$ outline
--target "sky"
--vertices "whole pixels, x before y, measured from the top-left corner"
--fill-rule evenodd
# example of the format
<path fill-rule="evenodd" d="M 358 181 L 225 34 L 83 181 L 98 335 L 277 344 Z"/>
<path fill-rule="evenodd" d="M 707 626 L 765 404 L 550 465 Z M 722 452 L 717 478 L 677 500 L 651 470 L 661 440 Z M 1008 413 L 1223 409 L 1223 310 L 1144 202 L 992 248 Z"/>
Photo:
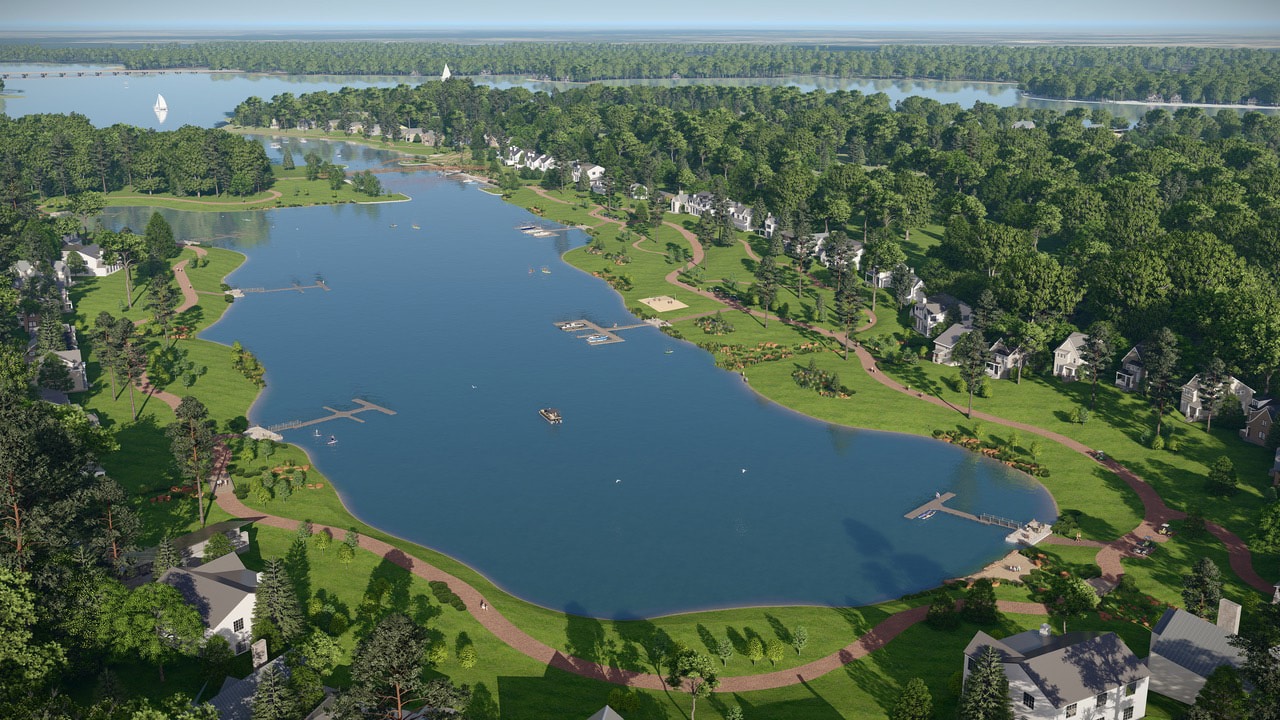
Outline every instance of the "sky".
<path fill-rule="evenodd" d="M 981 30 L 1114 28 L 1129 31 L 1181 29 L 1192 33 L 1237 30 L 1263 31 L 1280 27 L 1280 1 L 1274 0 L 1029 0 L 797 0 L 658 0 L 585 2 L 510 0 L 486 0 L 482 3 L 430 0 L 375 0 L 369 4 L 342 0 L 222 0 L 212 3 L 165 0 L 59 0 L 55 3 L 32 0 L 1 0 L 0 35 L 13 31 L 98 29 L 116 31 L 316 28 L 328 31 L 349 28 L 478 28 L 537 29 L 610 28 L 730 29 L 743 28 L 885 28 Z"/>

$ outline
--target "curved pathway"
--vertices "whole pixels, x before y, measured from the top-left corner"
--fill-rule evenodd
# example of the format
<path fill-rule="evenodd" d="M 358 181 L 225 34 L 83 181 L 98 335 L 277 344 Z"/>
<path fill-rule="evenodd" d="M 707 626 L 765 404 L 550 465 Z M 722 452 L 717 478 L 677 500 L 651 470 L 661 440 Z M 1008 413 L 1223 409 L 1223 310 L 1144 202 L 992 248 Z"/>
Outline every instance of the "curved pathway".
<path fill-rule="evenodd" d="M 358 538 L 360 546 L 428 581 L 444 581 L 467 604 L 467 611 L 484 627 L 509 646 L 538 662 L 587 678 L 656 691 L 669 689 L 662 676 L 606 666 L 567 655 L 530 636 L 507 619 L 487 601 L 487 609 L 480 609 L 483 597 L 478 590 L 455 576 L 409 555 L 381 540 L 362 535 Z M 880 649 L 904 631 L 925 619 L 929 606 L 918 606 L 890 615 L 866 633 L 836 652 L 797 667 L 755 675 L 724 677 L 718 692 L 741 692 L 779 688 L 810 681 Z M 219 506 L 233 516 L 288 531 L 297 530 L 298 521 L 261 513 L 248 507 L 232 494 L 219 491 L 214 498 Z M 1048 614 L 1043 604 L 999 600 L 998 607 L 1003 612 L 1040 615 Z M 315 531 L 327 531 L 336 539 L 346 531 L 323 525 L 313 525 Z"/>
<path fill-rule="evenodd" d="M 1033 425 L 974 410 L 972 417 L 1046 438 L 1088 457 L 1118 476 L 1137 494 L 1144 506 L 1143 522 L 1133 530 L 1101 547 L 1095 559 L 1106 580 L 1115 584 L 1124 573 L 1121 558 L 1132 556 L 1132 549 L 1145 538 L 1164 543 L 1170 537 L 1158 534 L 1157 529 L 1163 523 L 1186 518 L 1186 513 L 1168 507 L 1153 487 L 1135 473 L 1109 458 L 1099 459 L 1092 448 L 1065 435 Z M 946 409 L 964 412 L 961 408 L 939 397 L 912 390 L 880 372 L 876 361 L 867 350 L 844 334 L 789 319 L 780 319 L 785 323 L 810 330 L 836 341 L 846 348 L 852 347 L 863 369 L 885 387 Z M 1270 596 L 1275 585 L 1263 579 L 1253 568 L 1251 553 L 1242 539 L 1218 524 L 1206 522 L 1206 529 L 1223 543 L 1227 551 L 1231 569 L 1242 581 L 1262 593 Z M 670 284 L 720 302 L 726 302 L 710 292 L 688 285 L 678 278 L 681 272 L 701 262 L 705 255 L 696 235 L 670 222 L 663 222 L 681 233 L 694 249 L 694 259 L 691 263 L 668 274 L 665 279 Z M 765 313 L 746 308 L 735 302 L 728 302 L 730 306 L 757 317 L 768 317 Z"/>
<path fill-rule="evenodd" d="M 172 269 L 184 298 L 183 302 L 175 308 L 175 314 L 181 313 L 198 304 L 198 296 L 186 274 L 186 267 L 188 260 L 184 259 L 174 264 Z M 144 371 L 140 377 L 136 387 L 142 392 L 164 403 L 175 411 L 181 402 L 181 398 L 172 393 L 153 387 L 149 378 Z M 188 246 L 200 259 L 208 255 L 207 250 L 197 246 Z M 142 319 L 134 322 L 135 326 L 140 326 L 149 320 Z"/>
<path fill-rule="evenodd" d="M 274 201 L 284 196 L 281 192 L 273 189 L 267 191 L 270 197 L 249 201 L 211 201 L 200 199 L 176 198 L 157 198 L 153 196 L 133 195 L 121 195 L 108 198 L 108 205 L 111 200 L 122 199 L 161 200 L 168 202 L 190 203 L 200 205 L 219 206 L 240 207 Z"/>

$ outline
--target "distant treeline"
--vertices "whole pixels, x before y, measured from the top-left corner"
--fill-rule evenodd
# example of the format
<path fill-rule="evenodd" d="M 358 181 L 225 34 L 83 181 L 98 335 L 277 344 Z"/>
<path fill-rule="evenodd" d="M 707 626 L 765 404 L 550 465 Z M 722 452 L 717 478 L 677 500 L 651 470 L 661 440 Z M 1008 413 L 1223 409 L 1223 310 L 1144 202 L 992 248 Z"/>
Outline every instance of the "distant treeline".
<path fill-rule="evenodd" d="M 0 114 L 0 203 L 13 207 L 33 195 L 39 198 L 77 194 L 85 191 L 110 192 L 130 186 L 139 193 L 167 192 L 192 196 L 215 194 L 248 195 L 266 190 L 272 183 L 270 164 L 262 144 L 220 130 L 186 126 L 174 131 L 161 132 L 124 125 L 95 128 L 84 115 L 33 115 L 12 119 Z"/>
<path fill-rule="evenodd" d="M 1187 47 L 1088 47 L 924 46 L 890 45 L 862 49 L 810 47 L 772 44 L 684 44 L 514 43 L 473 45 L 409 42 L 203 42 L 132 47 L 46 47 L 26 45 L 0 45 L 0 61 L 121 64 L 133 70 L 190 67 L 299 74 L 355 74 L 438 75 L 446 62 L 456 74 L 522 74 L 558 80 L 586 81 L 637 78 L 773 77 L 794 74 L 881 78 L 912 78 L 1016 82 L 1032 94 L 1075 99 L 1143 100 L 1157 94 L 1168 100 L 1177 94 L 1186 103 L 1280 103 L 1280 55 L 1272 50 Z"/>

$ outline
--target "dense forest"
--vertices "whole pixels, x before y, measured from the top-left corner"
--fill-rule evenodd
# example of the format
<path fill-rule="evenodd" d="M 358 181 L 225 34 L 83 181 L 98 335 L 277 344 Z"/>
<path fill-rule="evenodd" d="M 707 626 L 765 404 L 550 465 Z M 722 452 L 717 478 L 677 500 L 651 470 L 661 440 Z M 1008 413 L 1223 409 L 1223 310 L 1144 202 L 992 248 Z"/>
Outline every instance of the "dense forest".
<path fill-rule="evenodd" d="M 439 74 L 445 62 L 459 75 L 520 74 L 575 81 L 626 78 L 770 77 L 793 74 L 880 78 L 917 78 L 1016 82 L 1032 94 L 1071 99 L 1144 100 L 1153 95 L 1195 103 L 1238 104 L 1252 101 L 1266 105 L 1280 104 L 1280 53 L 1271 50 L 1188 47 L 1115 47 L 933 46 L 891 45 L 863 48 L 838 48 L 767 44 L 655 44 L 525 43 L 483 44 L 348 42 L 207 42 L 133 47 L 57 47 L 0 45 L 0 62 L 118 63 L 132 69 L 200 67 L 300 74 Z"/>
<path fill-rule="evenodd" d="M 1107 319 L 1131 342 L 1143 341 L 1166 325 L 1182 337 L 1189 372 L 1217 354 L 1235 371 L 1267 388 L 1280 359 L 1280 160 L 1280 119 L 1259 113 L 1207 115 L 1196 108 L 1151 111 L 1134 130 L 1121 134 L 1089 122 L 1085 110 L 1062 113 L 978 104 L 969 109 L 913 97 L 892 108 L 886 96 L 798 91 L 792 88 L 659 88 L 591 86 L 553 95 L 451 82 L 276 97 L 268 103 L 254 97 L 237 107 L 235 121 L 248 125 L 371 116 L 388 128 L 398 123 L 434 129 L 478 154 L 489 152 L 485 136 L 569 160 L 586 160 L 606 167 L 616 188 L 635 182 L 671 190 L 708 190 L 773 213 L 798 232 L 836 228 L 871 237 L 895 237 L 931 222 L 945 226 L 941 241 L 916 270 L 931 292 L 948 292 L 1000 315 L 1000 329 L 1016 337 L 1046 334 L 1054 345 L 1074 329 Z M 1014 127 L 1014 121 L 1029 116 L 1037 127 Z"/>
<path fill-rule="evenodd" d="M 139 193 L 169 192 L 178 195 L 200 196 L 210 194 L 250 195 L 270 187 L 273 177 L 262 144 L 219 130 L 185 126 L 175 131 L 161 132 L 123 125 L 95 129 L 85 116 L 73 115 L 33 115 L 12 119 L 0 114 L 0 202 L 15 208 L 18 198 L 33 194 L 39 197 L 66 196 L 86 191 L 111 192 L 130 186 Z"/>

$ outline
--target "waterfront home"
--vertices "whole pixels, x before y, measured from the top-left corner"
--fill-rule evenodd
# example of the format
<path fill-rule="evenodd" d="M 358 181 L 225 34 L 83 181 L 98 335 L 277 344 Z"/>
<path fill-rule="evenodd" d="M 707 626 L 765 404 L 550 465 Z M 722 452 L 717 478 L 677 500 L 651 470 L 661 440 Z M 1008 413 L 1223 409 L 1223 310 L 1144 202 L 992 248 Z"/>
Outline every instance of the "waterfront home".
<path fill-rule="evenodd" d="M 972 322 L 972 310 L 967 304 L 949 295 L 943 294 L 927 297 L 912 307 L 913 326 L 916 332 L 927 337 L 931 335 L 934 329 L 953 315 L 961 325 L 970 326 Z"/>
<path fill-rule="evenodd" d="M 257 573 L 246 569 L 238 554 L 233 552 L 196 567 L 176 567 L 168 569 L 157 581 L 170 584 L 179 590 L 190 604 L 199 610 L 206 629 L 205 636 L 221 635 L 237 655 L 247 651 L 252 637 L 252 617 L 259 577 Z"/>
<path fill-rule="evenodd" d="M 931 358 L 933 363 L 944 365 L 954 365 L 957 363 L 952 358 L 952 353 L 960 338 L 971 331 L 970 327 L 956 322 L 940 333 L 935 339 Z"/>
<path fill-rule="evenodd" d="M 1065 380 L 1075 380 L 1083 377 L 1083 370 L 1089 363 L 1084 359 L 1085 341 L 1087 336 L 1080 332 L 1073 332 L 1054 350 L 1054 359 L 1053 374 Z"/>
<path fill-rule="evenodd" d="M 1145 371 L 1142 360 L 1139 346 L 1134 345 L 1124 356 L 1121 360 L 1121 366 L 1116 374 L 1115 385 L 1126 392 L 1132 392 L 1138 390 L 1145 377 Z"/>
<path fill-rule="evenodd" d="M 1247 442 L 1260 446 L 1266 445 L 1269 432 L 1280 410 L 1280 403 L 1267 397 L 1266 399 L 1255 399 L 1246 416 L 1245 427 L 1239 431 L 1241 438 Z"/>
<path fill-rule="evenodd" d="M 82 258 L 86 267 L 86 273 L 94 276 L 101 277 L 109 275 L 121 269 L 124 265 L 117 263 L 111 263 L 104 259 L 104 250 L 96 244 L 82 244 L 72 241 L 69 237 L 64 239 L 64 248 L 62 254 L 62 260 L 66 262 L 71 253 L 76 253 Z"/>
<path fill-rule="evenodd" d="M 1220 666 L 1229 665 L 1238 668 L 1244 663 L 1244 653 L 1230 644 L 1230 636 L 1239 633 L 1240 605 L 1223 598 L 1220 603 L 1217 624 L 1211 623 L 1179 608 L 1168 608 L 1153 629 L 1147 665 L 1151 672 L 1150 687 L 1151 691 L 1187 704 L 1193 703 L 1211 673 Z"/>
<path fill-rule="evenodd" d="M 580 162 L 575 161 L 572 166 L 571 171 L 571 176 L 572 182 L 576 183 L 580 181 L 582 174 L 586 174 L 588 184 L 594 186 L 603 178 L 606 172 L 604 167 L 590 163 Z"/>
<path fill-rule="evenodd" d="M 1071 718 L 1106 718 L 1110 720 L 1138 720 L 1145 716 L 1150 670 L 1115 633 L 1081 632 L 1054 635 L 1046 623 L 1038 630 L 1031 630 L 999 640 L 979 630 L 965 649 L 964 678 L 974 669 L 978 657 L 986 647 L 991 647 L 1000 655 L 1016 717 L 1026 720 L 1065 720 Z"/>
<path fill-rule="evenodd" d="M 184 562 L 197 559 L 203 560 L 206 547 L 210 539 L 219 534 L 224 535 L 230 542 L 231 546 L 236 553 L 242 553 L 249 548 L 249 537 L 246 528 L 252 521 L 243 519 L 234 519 L 209 525 L 197 531 L 173 538 L 172 543 Z"/>
<path fill-rule="evenodd" d="M 688 194 L 681 191 L 671 197 L 670 212 L 677 214 L 688 214 L 699 218 L 704 214 L 714 212 L 712 193 L 704 191 L 694 194 Z"/>
<path fill-rule="evenodd" d="M 994 379 L 1007 379 L 1013 374 L 1015 370 L 1023 365 L 1025 361 L 1025 354 L 1020 347 L 1011 347 L 1002 339 L 998 339 L 989 347 L 990 357 L 986 365 L 986 374 Z"/>
<path fill-rule="evenodd" d="M 401 125 L 400 128 L 400 136 L 402 140 L 411 143 L 416 142 L 420 142 L 424 131 L 418 127 L 408 127 Z"/>
<path fill-rule="evenodd" d="M 728 213 L 731 221 L 735 228 L 741 231 L 750 231 L 753 227 L 753 221 L 754 211 L 750 206 L 744 205 L 735 201 L 728 202 Z"/>
<path fill-rule="evenodd" d="M 1217 414 L 1221 409 L 1221 404 L 1225 401 L 1227 396 L 1235 396 L 1239 401 L 1242 414 L 1248 417 L 1254 397 L 1254 390 L 1233 376 L 1228 376 L 1224 384 L 1224 391 L 1218 401 L 1219 407 L 1207 408 L 1207 402 L 1202 391 L 1199 373 L 1182 386 L 1179 409 L 1189 422 L 1195 422 L 1206 419 L 1210 414 Z"/>
<path fill-rule="evenodd" d="M 764 221 L 761 225 L 761 234 L 765 237 L 771 239 L 778 229 L 778 221 L 771 213 L 766 216 Z"/>

